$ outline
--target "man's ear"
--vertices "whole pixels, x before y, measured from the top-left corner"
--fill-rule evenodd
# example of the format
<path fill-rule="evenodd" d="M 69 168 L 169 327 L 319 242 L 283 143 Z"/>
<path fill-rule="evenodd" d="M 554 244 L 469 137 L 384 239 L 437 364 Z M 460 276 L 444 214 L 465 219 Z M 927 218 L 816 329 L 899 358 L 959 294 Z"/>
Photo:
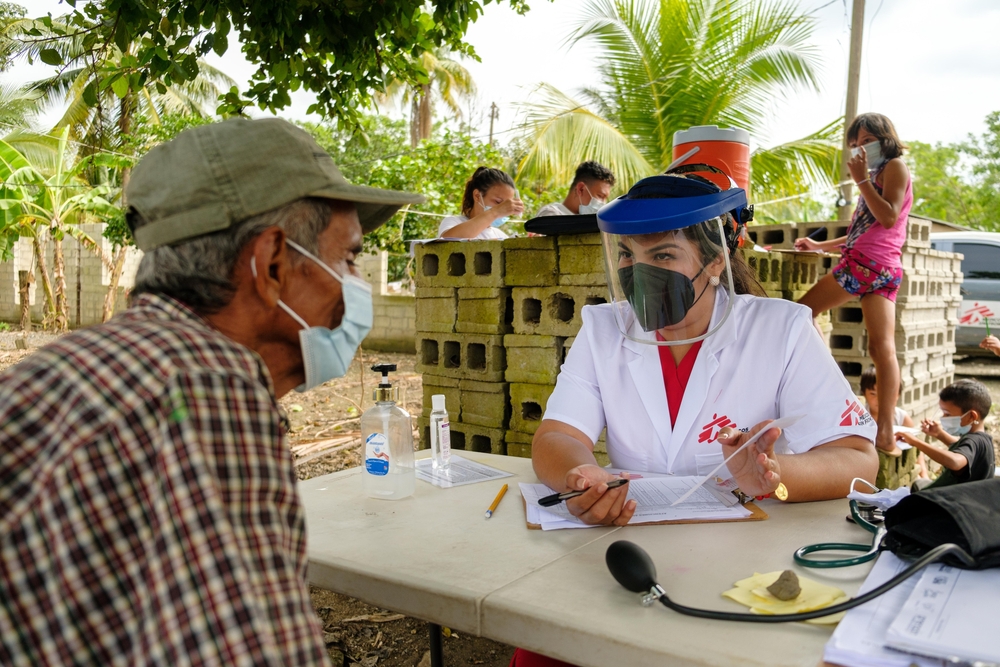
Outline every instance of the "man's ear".
<path fill-rule="evenodd" d="M 978 423 L 982 421 L 982 418 L 976 409 L 970 409 L 969 413 L 973 420 L 973 423 Z"/>
<path fill-rule="evenodd" d="M 268 227 L 251 243 L 250 252 L 251 269 L 255 269 L 255 276 L 252 271 L 253 286 L 259 297 L 270 306 L 275 306 L 280 298 L 284 285 L 288 278 L 288 252 L 286 244 L 284 231 L 278 227 Z"/>

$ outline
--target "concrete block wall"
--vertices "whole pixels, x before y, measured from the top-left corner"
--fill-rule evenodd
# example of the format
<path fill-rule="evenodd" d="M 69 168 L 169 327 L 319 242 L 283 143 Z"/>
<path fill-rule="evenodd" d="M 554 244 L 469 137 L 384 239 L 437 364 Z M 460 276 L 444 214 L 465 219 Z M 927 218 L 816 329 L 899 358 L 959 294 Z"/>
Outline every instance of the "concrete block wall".
<path fill-rule="evenodd" d="M 83 246 L 74 238 L 66 235 L 63 240 L 67 306 L 70 328 L 93 325 L 102 322 L 104 301 L 110 282 L 110 272 L 96 252 Z M 39 268 L 33 265 L 33 252 L 30 238 L 22 238 L 15 243 L 11 260 L 0 263 L 0 321 L 19 323 L 21 310 L 18 277 L 19 271 L 34 270 L 34 281 L 29 291 L 32 322 L 41 323 L 45 313 L 44 289 Z M 134 278 L 142 252 L 132 247 L 127 253 L 116 297 L 116 313 L 127 306 L 128 292 L 134 285 Z M 105 255 L 111 258 L 113 250 L 112 243 L 103 237 L 104 225 L 100 223 L 80 224 L 80 229 L 96 241 Z M 51 238 L 45 238 L 45 261 L 51 278 L 53 265 L 54 245 Z"/>
<path fill-rule="evenodd" d="M 360 256 L 356 262 L 363 279 L 372 286 L 373 310 L 373 328 L 362 344 L 363 349 L 378 351 L 413 353 L 416 347 L 417 298 L 411 294 L 389 293 L 388 288 L 388 253 L 383 251 Z"/>

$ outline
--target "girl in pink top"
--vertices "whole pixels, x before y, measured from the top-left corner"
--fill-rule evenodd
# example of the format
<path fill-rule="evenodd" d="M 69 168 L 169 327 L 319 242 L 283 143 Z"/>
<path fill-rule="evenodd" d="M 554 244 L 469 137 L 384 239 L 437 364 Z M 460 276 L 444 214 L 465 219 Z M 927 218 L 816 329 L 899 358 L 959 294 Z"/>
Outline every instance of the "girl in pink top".
<path fill-rule="evenodd" d="M 817 242 L 807 238 L 796 240 L 796 250 L 841 250 L 841 259 L 837 266 L 817 283 L 799 302 L 812 308 L 814 318 L 827 310 L 841 305 L 855 296 L 859 297 L 868 334 L 868 351 L 880 380 L 877 387 L 879 405 L 892 406 L 897 404 L 900 376 L 894 341 L 896 295 L 902 279 L 901 248 L 906 239 L 908 214 L 913 202 L 912 183 L 908 169 L 900 157 L 904 148 L 890 120 L 881 114 L 869 113 L 857 116 L 848 129 L 848 142 L 854 154 L 847 166 L 861 194 L 846 236 L 823 242 Z M 876 447 L 889 455 L 900 456 L 901 450 L 896 446 L 892 426 L 893 410 L 883 410 L 879 413 Z"/>

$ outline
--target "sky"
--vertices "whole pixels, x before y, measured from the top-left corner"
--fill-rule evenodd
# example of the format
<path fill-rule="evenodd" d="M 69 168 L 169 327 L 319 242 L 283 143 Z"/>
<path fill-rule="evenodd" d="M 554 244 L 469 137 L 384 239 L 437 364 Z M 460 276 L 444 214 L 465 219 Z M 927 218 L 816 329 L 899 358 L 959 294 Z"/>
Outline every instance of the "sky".
<path fill-rule="evenodd" d="M 891 118 L 904 141 L 953 143 L 984 131 L 986 114 L 1000 109 L 1000 2 L 990 0 L 866 0 L 863 59 L 859 91 L 859 112 L 877 111 Z M 519 121 L 517 103 L 528 99 L 533 88 L 544 81 L 572 95 L 581 87 L 595 85 L 599 53 L 587 43 L 568 45 L 565 40 L 577 22 L 585 0 L 531 0 L 531 11 L 520 17 L 506 5 L 490 4 L 466 35 L 483 61 L 465 61 L 480 91 L 465 115 L 482 136 L 488 134 L 490 103 L 498 104 L 499 118 L 496 128 L 498 142 L 505 143 Z M 819 91 L 798 90 L 776 102 L 770 119 L 752 139 L 752 145 L 769 146 L 804 137 L 844 114 L 852 0 L 788 0 L 817 17 L 813 40 L 821 65 Z M 212 54 L 209 61 L 244 85 L 255 68 L 244 59 L 231 38 L 231 48 L 221 59 Z M 21 65 L 4 75 L 3 82 L 23 82 L 45 75 L 45 65 Z M 64 13 L 68 8 L 55 0 L 21 0 L 32 15 Z M 297 120 L 310 119 L 305 112 L 311 101 L 307 93 L 293 94 L 293 105 L 279 114 Z M 59 117 L 55 109 L 46 118 Z"/>

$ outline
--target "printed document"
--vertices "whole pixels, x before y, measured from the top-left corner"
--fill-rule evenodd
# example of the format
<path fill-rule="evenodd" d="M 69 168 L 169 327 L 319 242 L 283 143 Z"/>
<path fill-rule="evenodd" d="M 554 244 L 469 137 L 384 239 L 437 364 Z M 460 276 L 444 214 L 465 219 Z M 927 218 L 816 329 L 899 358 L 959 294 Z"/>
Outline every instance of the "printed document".
<path fill-rule="evenodd" d="M 419 459 L 415 461 L 416 467 L 415 473 L 417 478 L 442 488 L 448 488 L 498 479 L 513 476 L 513 474 L 453 454 L 450 458 L 449 467 L 434 469 L 431 458 Z"/>
<path fill-rule="evenodd" d="M 682 506 L 670 506 L 673 502 L 701 482 L 703 478 L 690 476 L 658 476 L 631 479 L 628 484 L 627 499 L 635 499 L 638 505 L 629 525 L 670 521 L 693 520 L 735 520 L 751 516 L 751 512 L 736 501 L 735 497 L 711 484 L 699 487 Z M 538 505 L 538 499 L 557 492 L 542 484 L 532 484 L 520 483 L 520 490 L 526 502 L 528 523 L 541 525 L 543 530 L 592 527 L 573 516 L 563 502 L 551 507 L 543 508 Z"/>
<path fill-rule="evenodd" d="M 938 563 L 926 567 L 899 613 L 888 629 L 886 640 L 888 645 L 900 650 L 973 663 L 1000 663 L 1000 642 L 997 638 L 996 602 L 1000 599 L 1000 570 L 992 569 L 975 571 L 963 570 Z"/>

